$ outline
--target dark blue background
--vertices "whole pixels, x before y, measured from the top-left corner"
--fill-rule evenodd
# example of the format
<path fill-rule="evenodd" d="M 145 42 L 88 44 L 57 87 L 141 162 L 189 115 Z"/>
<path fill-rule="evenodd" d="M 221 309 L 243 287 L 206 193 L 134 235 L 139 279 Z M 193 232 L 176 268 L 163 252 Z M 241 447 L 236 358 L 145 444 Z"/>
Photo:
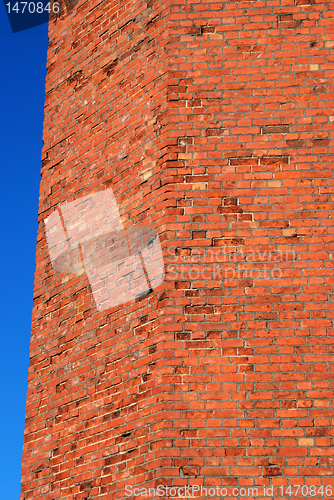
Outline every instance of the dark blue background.
<path fill-rule="evenodd" d="M 48 6 L 50 10 L 53 8 L 48 0 L 8 0 L 3 0 L 5 8 L 12 30 L 14 33 L 34 27 L 48 22 L 49 18 L 49 11 L 44 9 Z M 41 11 L 43 12 L 37 12 L 37 8 Z M 59 7 L 59 4 L 54 7 Z M 43 4 L 39 6 L 36 4 Z M 25 5 L 25 1 L 28 3 Z"/>
<path fill-rule="evenodd" d="M 0 94 L 1 130 L 0 138 L 1 192 L 1 243 L 0 247 L 1 267 L 1 342 L 0 365 L 1 375 L 0 448 L 0 500 L 18 500 L 20 493 L 20 480 L 29 357 L 29 351 L 37 227 L 39 182 L 40 178 L 47 44 L 47 24 L 13 34 L 9 23 L 4 4 L 0 1 L 0 32 L 1 62 Z"/>

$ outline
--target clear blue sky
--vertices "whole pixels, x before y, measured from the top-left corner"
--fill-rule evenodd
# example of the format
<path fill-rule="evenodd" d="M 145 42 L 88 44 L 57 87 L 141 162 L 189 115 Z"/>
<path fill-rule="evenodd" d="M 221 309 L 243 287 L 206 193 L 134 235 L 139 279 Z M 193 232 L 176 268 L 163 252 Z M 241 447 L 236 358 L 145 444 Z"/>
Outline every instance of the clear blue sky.
<path fill-rule="evenodd" d="M 4 3 L 0 1 L 0 103 L 1 123 L 0 138 L 1 194 L 0 198 L 1 214 L 1 242 L 0 249 L 1 263 L 1 339 L 0 362 L 1 377 L 0 390 L 0 472 L 0 500 L 19 500 L 21 465 L 29 357 L 29 350 L 37 226 L 39 182 L 40 178 L 47 44 L 47 24 L 13 34 L 7 16 Z"/>

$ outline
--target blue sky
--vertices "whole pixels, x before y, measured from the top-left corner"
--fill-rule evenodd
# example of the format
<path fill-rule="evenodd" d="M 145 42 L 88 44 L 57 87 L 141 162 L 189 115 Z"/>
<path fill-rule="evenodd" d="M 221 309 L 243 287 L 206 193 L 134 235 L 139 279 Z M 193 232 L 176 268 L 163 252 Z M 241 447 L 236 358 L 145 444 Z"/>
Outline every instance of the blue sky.
<path fill-rule="evenodd" d="M 0 96 L 1 129 L 0 133 L 1 197 L 1 238 L 0 253 L 2 265 L 1 276 L 1 333 L 0 368 L 1 372 L 0 395 L 1 406 L 0 417 L 0 500 L 18 500 L 20 495 L 20 480 L 29 357 L 29 351 L 37 227 L 39 186 L 40 178 L 47 44 L 47 24 L 13 34 L 6 13 L 4 2 L 0 3 Z"/>

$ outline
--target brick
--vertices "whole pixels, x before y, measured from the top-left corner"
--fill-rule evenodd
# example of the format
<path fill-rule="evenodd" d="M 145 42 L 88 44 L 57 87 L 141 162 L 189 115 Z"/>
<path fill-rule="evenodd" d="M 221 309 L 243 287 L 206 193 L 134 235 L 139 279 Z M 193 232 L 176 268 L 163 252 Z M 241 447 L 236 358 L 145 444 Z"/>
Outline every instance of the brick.
<path fill-rule="evenodd" d="M 224 133 L 225 129 L 223 128 L 211 128 L 206 130 L 206 136 L 222 136 Z"/>
<path fill-rule="evenodd" d="M 209 468 L 201 468 L 200 473 L 203 476 L 217 476 L 221 477 L 228 476 L 230 475 L 229 470 L 226 466 L 226 468 L 222 467 L 213 467 Z"/>
<path fill-rule="evenodd" d="M 308 438 L 302 438 L 300 439 L 299 440 L 299 445 L 302 446 L 314 446 L 314 439 Z"/>
<path fill-rule="evenodd" d="M 290 127 L 287 125 L 267 125 L 269 126 L 265 126 L 261 127 L 261 133 L 264 134 L 282 134 L 289 133 L 290 131 Z"/>

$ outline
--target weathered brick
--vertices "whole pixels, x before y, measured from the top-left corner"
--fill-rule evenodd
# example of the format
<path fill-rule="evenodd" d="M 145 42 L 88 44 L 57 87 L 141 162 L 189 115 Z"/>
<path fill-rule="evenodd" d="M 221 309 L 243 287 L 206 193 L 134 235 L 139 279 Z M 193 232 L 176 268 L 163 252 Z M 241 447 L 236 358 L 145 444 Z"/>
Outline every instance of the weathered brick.
<path fill-rule="evenodd" d="M 261 127 L 261 133 L 264 134 L 282 134 L 289 133 L 290 131 L 290 127 L 287 125 L 267 125 L 269 126 L 265 126 Z"/>

